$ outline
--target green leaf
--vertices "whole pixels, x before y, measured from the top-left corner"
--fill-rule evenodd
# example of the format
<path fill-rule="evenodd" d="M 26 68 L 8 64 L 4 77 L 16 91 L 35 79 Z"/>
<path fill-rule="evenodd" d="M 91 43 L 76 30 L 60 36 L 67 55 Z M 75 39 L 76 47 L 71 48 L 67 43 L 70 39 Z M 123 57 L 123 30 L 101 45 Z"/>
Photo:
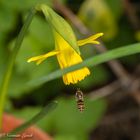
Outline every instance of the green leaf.
<path fill-rule="evenodd" d="M 79 64 L 71 66 L 71 67 L 66 68 L 62 70 L 57 70 L 53 72 L 46 76 L 41 77 L 41 78 L 30 81 L 27 84 L 27 86 L 39 86 L 39 85 L 44 83 L 55 79 L 58 78 L 67 73 L 81 68 L 87 66 L 87 67 L 91 67 L 105 62 L 109 61 L 113 59 L 119 58 L 125 56 L 131 55 L 133 54 L 140 53 L 140 43 L 135 43 L 137 44 L 134 44 L 126 46 L 111 50 L 102 54 L 92 57 L 86 60 Z"/>
<path fill-rule="evenodd" d="M 0 79 L 0 83 L 1 83 L 3 76 L 3 75 L 5 68 L 5 62 L 6 64 L 8 54 L 6 53 L 6 49 L 2 46 L 4 45 L 0 43 L 0 74 L 1 72 Z"/>
<path fill-rule="evenodd" d="M 21 0 L 11 0 L 13 1 L 5 0 L 1 0 L 1 4 L 2 4 L 8 9 L 13 10 L 13 12 L 24 11 L 28 10 L 35 5 L 40 3 L 44 3 L 51 6 L 52 4 L 52 0 L 23 0 L 25 1 Z"/>
<path fill-rule="evenodd" d="M 54 139 L 57 140 L 62 140 L 66 138 L 66 139 L 71 140 L 86 140 L 88 136 L 89 131 L 97 126 L 106 110 L 106 101 L 102 99 L 103 100 L 90 100 L 89 98 L 85 98 L 85 108 L 84 112 L 81 113 L 77 108 L 76 102 L 74 97 L 73 96 L 69 98 L 59 98 L 58 101 L 58 105 L 56 109 L 48 114 L 47 113 L 47 117 L 44 118 L 37 123 L 37 126 L 50 133 L 54 133 Z M 30 107 L 18 110 L 12 110 L 13 113 L 18 117 L 23 118 L 26 120 L 28 120 L 34 116 L 40 109 L 40 107 Z M 80 126 L 80 130 L 79 132 L 79 128 Z"/>
<path fill-rule="evenodd" d="M 41 107 L 40 106 L 32 107 L 26 106 L 28 107 L 25 107 L 21 109 L 18 110 L 18 109 L 9 110 L 9 114 L 10 113 L 19 118 L 26 120 L 30 119 L 38 113 L 41 109 Z"/>
<path fill-rule="evenodd" d="M 54 135 L 54 140 L 80 140 L 75 137 L 77 136 L 70 135 L 56 135 L 55 137 Z"/>
<path fill-rule="evenodd" d="M 77 108 L 76 102 L 74 97 L 66 99 L 67 98 L 62 98 L 58 99 L 58 103 L 59 103 L 58 107 L 54 111 L 50 113 L 46 119 L 43 119 L 41 123 L 44 125 L 45 130 L 49 131 L 51 133 L 55 133 L 56 140 L 58 138 L 57 136 L 65 137 L 67 136 L 69 140 L 87 140 L 88 138 L 88 134 L 90 130 L 96 128 L 106 109 L 106 104 L 105 100 L 99 100 L 93 101 L 87 98 L 85 98 L 85 109 L 81 114 Z"/>
<path fill-rule="evenodd" d="M 42 11 L 44 14 L 47 20 L 50 24 L 55 30 L 58 33 L 67 41 L 76 52 L 80 54 L 80 52 L 79 48 L 77 44 L 76 38 L 72 29 L 70 25 L 60 16 L 49 7 L 46 5 L 42 4 L 42 5 L 37 6 L 37 9 Z"/>
<path fill-rule="evenodd" d="M 49 26 L 46 26 L 46 23 L 44 19 L 37 16 L 35 16 L 30 26 L 28 33 L 29 34 L 25 36 L 22 44 L 17 56 L 16 61 L 16 66 L 12 75 L 12 78 L 9 89 L 9 96 L 12 97 L 16 98 L 23 95 L 26 92 L 28 92 L 32 90 L 32 89 L 25 86 L 26 82 L 30 80 L 41 77 L 46 74 L 49 73 L 57 68 L 58 68 L 57 61 L 55 61 L 55 58 L 51 58 L 46 60 L 48 61 L 44 61 L 41 65 L 37 66 L 33 63 L 31 64 L 27 63 L 27 59 L 31 58 L 30 57 L 42 54 L 44 54 L 54 49 L 54 45 L 51 33 L 51 29 L 49 29 Z M 12 48 L 14 44 L 14 40 L 10 45 L 9 47 Z M 43 29 L 43 30 L 40 29 L 44 28 Z M 0 53 L 1 55 L 1 51 Z M 1 63 L 1 59 L 0 61 Z"/>

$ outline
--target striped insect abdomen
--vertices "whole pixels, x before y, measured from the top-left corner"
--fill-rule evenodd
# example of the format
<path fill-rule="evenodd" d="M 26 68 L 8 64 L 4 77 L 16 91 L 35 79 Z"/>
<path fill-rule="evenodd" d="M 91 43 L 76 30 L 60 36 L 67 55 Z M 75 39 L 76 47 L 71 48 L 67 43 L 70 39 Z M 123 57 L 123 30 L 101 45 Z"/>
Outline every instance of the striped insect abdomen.
<path fill-rule="evenodd" d="M 83 92 L 79 89 L 77 89 L 76 94 L 76 96 L 77 106 L 80 112 L 83 112 L 85 107 L 84 104 Z"/>
<path fill-rule="evenodd" d="M 84 105 L 84 101 L 80 100 L 77 101 L 77 106 L 80 112 L 83 112 L 85 107 Z"/>

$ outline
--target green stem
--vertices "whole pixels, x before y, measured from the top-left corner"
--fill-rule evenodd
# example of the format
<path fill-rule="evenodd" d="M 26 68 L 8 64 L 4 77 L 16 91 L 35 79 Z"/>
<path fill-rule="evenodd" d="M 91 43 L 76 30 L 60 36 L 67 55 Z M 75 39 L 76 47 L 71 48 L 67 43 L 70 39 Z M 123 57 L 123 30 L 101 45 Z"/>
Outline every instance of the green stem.
<path fill-rule="evenodd" d="M 9 59 L 6 70 L 5 71 L 3 78 L 2 84 L 0 90 L 0 129 L 2 126 L 2 117 L 4 109 L 5 102 L 8 90 L 8 88 L 12 72 L 15 60 L 18 52 L 22 43 L 24 37 L 31 22 L 35 13 L 36 12 L 34 8 L 32 8 L 27 17 L 25 23 L 22 28 L 17 38 L 14 49 L 13 50 L 13 51 L 10 56 Z"/>

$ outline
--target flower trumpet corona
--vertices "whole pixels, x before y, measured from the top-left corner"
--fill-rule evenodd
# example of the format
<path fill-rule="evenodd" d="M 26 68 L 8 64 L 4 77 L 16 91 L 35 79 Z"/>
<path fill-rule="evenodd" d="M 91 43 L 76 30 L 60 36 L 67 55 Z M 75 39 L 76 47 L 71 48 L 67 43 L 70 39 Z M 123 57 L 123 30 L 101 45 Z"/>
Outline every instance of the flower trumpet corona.
<path fill-rule="evenodd" d="M 49 57 L 56 55 L 61 69 L 63 69 L 71 66 L 82 62 L 83 61 L 81 57 L 70 45 L 59 33 L 55 32 L 54 31 L 55 45 L 55 50 L 42 55 L 33 57 L 27 60 L 29 61 L 26 62 L 30 62 L 35 61 L 38 66 L 42 62 Z M 79 81 L 83 80 L 86 76 L 90 74 L 90 72 L 88 68 L 87 67 L 83 67 L 83 68 L 73 71 L 63 75 L 63 80 L 66 85 L 72 84 L 76 84 Z M 97 38 L 103 35 L 103 33 L 98 33 L 94 35 L 82 40 L 77 41 L 78 46 L 82 46 L 89 43 L 98 44 L 100 43 L 97 41 L 96 40 Z"/>

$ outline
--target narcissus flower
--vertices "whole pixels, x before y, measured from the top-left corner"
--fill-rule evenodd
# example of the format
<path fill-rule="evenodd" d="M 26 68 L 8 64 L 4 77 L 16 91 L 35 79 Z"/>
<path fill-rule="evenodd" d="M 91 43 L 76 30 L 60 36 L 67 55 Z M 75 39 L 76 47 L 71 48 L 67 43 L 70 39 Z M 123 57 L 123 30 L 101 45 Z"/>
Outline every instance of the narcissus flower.
<path fill-rule="evenodd" d="M 52 51 L 45 54 L 33 57 L 27 60 L 29 61 L 26 62 L 30 62 L 35 61 L 38 66 L 42 62 L 49 57 L 56 55 L 61 69 L 63 69 L 71 66 L 82 62 L 83 61 L 81 57 L 70 45 L 61 35 L 56 32 L 54 32 L 55 44 L 55 50 Z M 76 84 L 79 81 L 83 80 L 86 76 L 90 74 L 89 68 L 85 67 L 78 70 L 73 71 L 63 75 L 63 80 L 66 85 L 72 84 Z M 99 42 L 95 40 L 97 39 L 97 38 L 103 35 L 103 33 L 99 33 L 85 39 L 77 41 L 78 46 L 82 46 L 89 43 L 95 44 L 99 44 Z"/>

